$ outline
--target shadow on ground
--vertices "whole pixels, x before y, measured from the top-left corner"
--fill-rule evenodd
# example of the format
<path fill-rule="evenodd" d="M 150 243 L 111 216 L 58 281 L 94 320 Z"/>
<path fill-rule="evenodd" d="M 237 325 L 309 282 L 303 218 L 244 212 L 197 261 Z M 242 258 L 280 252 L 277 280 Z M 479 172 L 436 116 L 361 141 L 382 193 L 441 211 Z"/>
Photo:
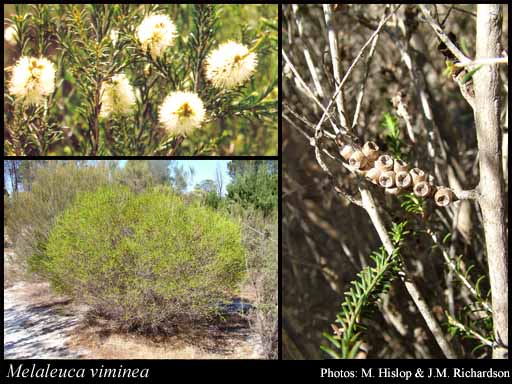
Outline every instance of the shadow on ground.
<path fill-rule="evenodd" d="M 82 353 L 70 350 L 66 345 L 70 332 L 81 322 L 81 315 L 62 315 L 57 313 L 57 309 L 61 306 L 67 304 L 70 300 L 60 300 L 40 305 L 30 303 L 23 294 L 24 284 L 17 284 L 4 291 L 4 359 L 54 359 L 63 358 L 70 359 L 82 357 Z"/>

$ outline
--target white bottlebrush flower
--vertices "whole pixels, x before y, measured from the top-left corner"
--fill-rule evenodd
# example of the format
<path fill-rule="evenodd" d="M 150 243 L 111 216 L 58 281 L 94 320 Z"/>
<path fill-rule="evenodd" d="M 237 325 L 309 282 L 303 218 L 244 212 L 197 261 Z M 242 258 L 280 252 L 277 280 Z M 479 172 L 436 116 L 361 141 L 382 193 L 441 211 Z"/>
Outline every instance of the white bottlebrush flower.
<path fill-rule="evenodd" d="M 149 51 L 154 59 L 160 56 L 164 50 L 173 44 L 176 36 L 176 26 L 167 15 L 154 14 L 146 17 L 139 26 L 136 31 L 137 37 L 142 46 L 145 51 Z"/>
<path fill-rule="evenodd" d="M 119 30 L 115 29 L 112 29 L 109 36 L 111 40 L 113 45 L 115 46 L 117 43 L 119 36 Z"/>
<path fill-rule="evenodd" d="M 136 103 L 135 93 L 126 75 L 122 74 L 119 74 L 112 77 L 112 79 L 103 83 L 101 90 L 101 106 L 100 117 L 107 117 L 111 114 L 125 115 L 130 113 Z"/>
<path fill-rule="evenodd" d="M 206 78 L 211 81 L 214 86 L 221 88 L 232 88 L 247 81 L 255 70 L 257 63 L 257 57 L 255 53 L 250 51 L 246 46 L 233 41 L 230 41 L 223 44 L 209 55 L 206 62 Z"/>
<path fill-rule="evenodd" d="M 8 44 L 12 45 L 13 46 L 17 44 L 17 32 L 14 26 L 10 25 L 4 32 L 4 38 Z"/>
<path fill-rule="evenodd" d="M 45 98 L 54 92 L 55 86 L 55 74 L 56 72 L 54 64 L 45 58 L 21 57 L 12 70 L 12 76 L 9 87 L 9 92 L 14 95 L 23 99 L 25 103 L 39 105 L 44 103 Z"/>
<path fill-rule="evenodd" d="M 159 110 L 159 120 L 162 126 L 168 131 L 173 134 L 186 134 L 197 128 L 199 128 L 205 117 L 205 110 L 203 102 L 196 93 L 190 92 L 179 92 L 173 92 L 166 97 Z"/>

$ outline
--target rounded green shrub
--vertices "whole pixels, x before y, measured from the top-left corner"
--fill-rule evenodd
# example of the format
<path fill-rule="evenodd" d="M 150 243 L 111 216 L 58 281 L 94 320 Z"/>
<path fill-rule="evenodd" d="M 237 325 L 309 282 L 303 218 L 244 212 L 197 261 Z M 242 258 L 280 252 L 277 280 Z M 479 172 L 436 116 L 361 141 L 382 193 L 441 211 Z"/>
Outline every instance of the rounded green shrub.
<path fill-rule="evenodd" d="M 243 278 L 245 259 L 239 226 L 229 218 L 208 208 L 193 204 L 185 204 L 179 196 L 154 191 L 137 194 L 120 187 L 107 187 L 92 193 L 84 193 L 58 220 L 48 240 L 46 269 L 52 283 L 59 291 L 73 296 L 92 306 L 97 312 L 119 321 L 122 326 L 130 329 L 159 330 L 177 321 L 194 318 L 204 318 L 215 313 L 217 302 L 224 299 L 236 289 Z"/>

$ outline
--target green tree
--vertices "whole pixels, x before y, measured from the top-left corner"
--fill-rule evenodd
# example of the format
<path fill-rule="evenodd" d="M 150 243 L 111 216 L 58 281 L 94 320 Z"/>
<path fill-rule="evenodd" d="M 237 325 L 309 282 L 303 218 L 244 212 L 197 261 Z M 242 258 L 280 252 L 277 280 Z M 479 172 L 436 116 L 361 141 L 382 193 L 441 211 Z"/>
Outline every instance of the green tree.
<path fill-rule="evenodd" d="M 205 195 L 204 200 L 204 204 L 214 209 L 218 209 L 221 204 L 222 200 L 222 198 L 218 195 L 216 191 L 210 191 Z"/>
<path fill-rule="evenodd" d="M 48 233 L 53 227 L 56 217 L 71 204 L 79 192 L 92 191 L 108 183 L 108 175 L 102 168 L 78 166 L 76 162 L 49 161 L 43 166 L 35 167 L 30 191 L 23 191 L 13 192 L 9 198 L 8 213 L 8 220 L 5 224 L 5 232 L 14 246 L 15 252 L 21 265 L 27 260 L 36 272 L 39 264 L 44 257 Z"/>
<path fill-rule="evenodd" d="M 171 160 L 148 160 L 150 170 L 153 176 L 154 180 L 157 184 L 170 185 L 171 181 L 170 171 L 169 168 L 172 162 Z"/>
<path fill-rule="evenodd" d="M 21 178 L 20 181 L 24 191 L 31 191 L 37 169 L 47 165 L 48 160 L 21 160 L 19 164 L 19 173 Z"/>
<path fill-rule="evenodd" d="M 227 164 L 228 169 L 228 173 L 231 178 L 234 179 L 240 176 L 249 172 L 258 171 L 260 167 L 265 167 L 269 173 L 277 173 L 278 165 L 277 161 L 273 160 L 233 160 Z"/>
<path fill-rule="evenodd" d="M 170 165 L 170 176 L 171 184 L 174 190 L 179 194 L 183 194 L 186 190 L 193 178 L 194 172 L 193 168 L 186 169 L 183 165 L 178 164 L 177 162 L 173 161 Z"/>
<path fill-rule="evenodd" d="M 228 169 L 233 181 L 227 188 L 228 195 L 227 196 L 228 200 L 239 203 L 245 208 L 252 206 L 268 214 L 277 207 L 277 193 L 278 185 L 277 162 L 266 160 L 255 160 L 251 161 L 233 161 L 228 164 Z"/>
<path fill-rule="evenodd" d="M 210 179 L 205 179 L 196 185 L 195 189 L 203 191 L 207 193 L 211 192 L 215 192 L 217 189 L 217 185 L 215 181 Z"/>
<path fill-rule="evenodd" d="M 128 186 L 133 192 L 139 193 L 146 190 L 155 184 L 154 177 L 147 160 L 129 160 L 126 164 L 123 170 L 117 174 L 117 180 L 119 184 Z"/>

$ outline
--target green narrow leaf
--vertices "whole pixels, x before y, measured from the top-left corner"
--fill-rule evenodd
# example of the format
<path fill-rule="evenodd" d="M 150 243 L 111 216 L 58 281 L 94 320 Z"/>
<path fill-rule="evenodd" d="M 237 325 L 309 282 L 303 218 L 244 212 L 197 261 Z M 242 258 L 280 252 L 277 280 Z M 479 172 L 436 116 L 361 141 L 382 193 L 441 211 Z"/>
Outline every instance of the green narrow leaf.
<path fill-rule="evenodd" d="M 344 331 L 340 341 L 329 334 L 323 334 L 337 349 L 341 350 L 341 356 L 336 351 L 335 353 L 343 358 L 353 358 L 358 351 L 362 342 L 362 332 L 368 329 L 361 322 L 365 314 L 371 314 L 374 310 L 382 295 L 389 291 L 391 283 L 400 269 L 396 260 L 398 256 L 399 246 L 403 241 L 403 237 L 410 232 L 406 230 L 406 221 L 395 225 L 390 232 L 395 248 L 390 256 L 383 247 L 371 253 L 370 257 L 376 265 L 367 267 L 360 271 L 355 279 L 351 282 L 351 287 L 348 291 L 344 293 L 344 299 L 341 305 L 341 310 L 336 316 L 335 322 L 341 325 Z M 332 356 L 333 356 L 328 350 L 324 350 Z"/>
<path fill-rule="evenodd" d="M 330 348 L 322 345 L 321 344 L 320 349 L 323 351 L 332 357 L 332 358 L 337 359 L 341 359 L 341 356 L 336 352 Z"/>
<path fill-rule="evenodd" d="M 353 359 L 359 350 L 362 343 L 362 341 L 360 340 L 353 345 L 349 352 L 347 356 L 348 359 Z"/>
<path fill-rule="evenodd" d="M 481 297 L 480 286 L 481 281 L 485 279 L 485 276 L 483 275 L 479 277 L 475 284 L 475 290 L 477 294 L 478 297 Z"/>
<path fill-rule="evenodd" d="M 321 335 L 323 335 L 323 337 L 330 341 L 333 345 L 337 347 L 338 349 L 341 348 L 341 345 L 339 341 L 337 340 L 331 335 L 325 332 Z"/>
<path fill-rule="evenodd" d="M 465 84 L 466 83 L 470 80 L 471 80 L 473 76 L 477 71 L 481 69 L 483 65 L 481 65 L 476 68 L 470 71 L 465 75 L 461 81 L 461 84 Z"/>
<path fill-rule="evenodd" d="M 480 343 L 475 347 L 473 348 L 471 352 L 474 353 L 480 349 L 484 347 L 489 347 L 488 345 L 481 343 Z"/>

